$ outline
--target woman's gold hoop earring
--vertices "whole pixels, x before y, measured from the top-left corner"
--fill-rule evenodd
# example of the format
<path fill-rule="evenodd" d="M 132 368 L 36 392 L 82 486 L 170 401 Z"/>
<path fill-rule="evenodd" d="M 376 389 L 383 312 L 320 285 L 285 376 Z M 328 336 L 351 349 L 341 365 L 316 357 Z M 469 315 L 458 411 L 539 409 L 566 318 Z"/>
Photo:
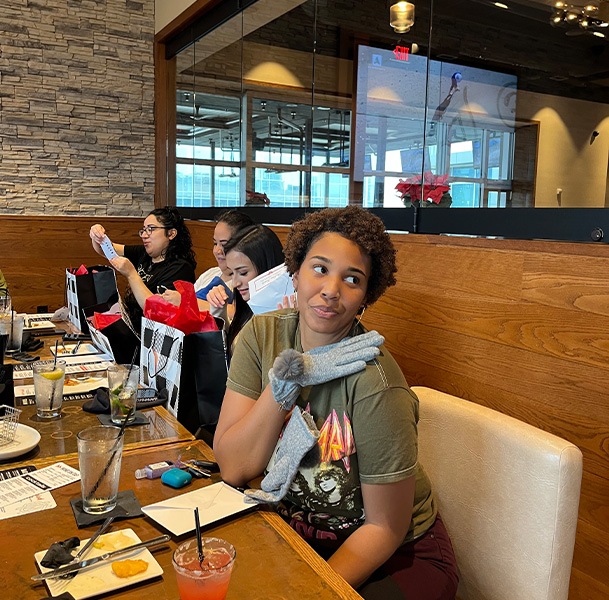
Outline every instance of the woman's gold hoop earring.
<path fill-rule="evenodd" d="M 358 322 L 360 324 L 366 309 L 366 307 L 365 305 L 361 307 L 361 311 L 356 317 L 356 319 Z"/>

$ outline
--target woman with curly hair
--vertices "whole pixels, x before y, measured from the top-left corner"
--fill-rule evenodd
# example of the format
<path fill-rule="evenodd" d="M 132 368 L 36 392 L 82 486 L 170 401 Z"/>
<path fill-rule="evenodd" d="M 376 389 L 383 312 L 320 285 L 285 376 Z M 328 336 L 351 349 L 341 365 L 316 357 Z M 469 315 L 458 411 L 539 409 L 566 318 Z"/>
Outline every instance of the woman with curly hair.
<path fill-rule="evenodd" d="M 328 209 L 313 213 L 293 225 L 283 252 L 298 295 L 298 307 L 254 316 L 242 331 L 232 359 L 226 391 L 213 448 L 225 482 L 241 486 L 266 471 L 261 490 L 247 491 L 252 500 L 272 503 L 288 523 L 316 549 L 365 598 L 436 600 L 454 600 L 457 587 L 457 574 L 452 545 L 437 511 L 429 480 L 417 460 L 418 401 L 377 332 L 365 330 L 358 318 L 365 307 L 376 301 L 395 280 L 395 250 L 381 220 L 363 209 L 351 206 L 343 209 Z M 343 476 L 320 477 L 338 469 Z"/>
<path fill-rule="evenodd" d="M 183 218 L 175 207 L 156 208 L 148 214 L 139 232 L 143 245 L 132 245 L 112 244 L 118 256 L 109 260 L 112 266 L 127 278 L 129 286 L 125 295 L 123 316 L 131 325 L 133 330 L 139 335 L 145 299 L 157 292 L 159 287 L 172 289 L 175 281 L 182 280 L 194 283 L 196 263 L 191 236 Z M 98 254 L 104 255 L 101 245 L 107 233 L 102 225 L 96 224 L 89 229 L 93 247 Z"/>

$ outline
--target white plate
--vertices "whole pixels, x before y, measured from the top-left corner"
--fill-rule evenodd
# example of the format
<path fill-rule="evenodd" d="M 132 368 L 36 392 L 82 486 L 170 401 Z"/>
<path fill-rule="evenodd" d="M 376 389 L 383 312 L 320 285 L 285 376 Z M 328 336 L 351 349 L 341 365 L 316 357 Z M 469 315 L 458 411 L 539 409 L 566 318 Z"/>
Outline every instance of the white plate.
<path fill-rule="evenodd" d="M 66 380 L 71 382 L 67 386 L 65 381 L 63 391 L 64 397 L 69 395 L 86 393 L 101 387 L 108 387 L 108 381 L 106 377 L 96 376 L 88 376 L 85 374 L 80 376 L 82 380 L 76 379 L 76 375 L 66 375 Z"/>
<path fill-rule="evenodd" d="M 149 550 L 144 548 L 118 556 L 114 561 L 104 561 L 78 572 L 76 576 L 71 579 L 49 579 L 45 581 L 50 593 L 54 597 L 69 591 L 75 600 L 90 598 L 117 590 L 162 575 L 164 571 Z M 126 578 L 120 578 L 113 573 L 111 566 L 112 562 L 125 560 L 128 559 L 140 559 L 148 562 L 148 567 L 145 572 Z M 132 529 L 125 529 L 116 532 L 112 532 L 101 536 L 100 540 L 107 539 L 120 533 L 130 537 L 136 543 L 142 541 Z M 84 559 L 101 555 L 108 551 L 107 549 L 91 547 Z M 43 550 L 35 554 L 35 560 L 42 573 L 52 570 L 41 566 L 40 562 L 47 551 Z M 81 540 L 81 546 L 89 540 Z"/>
<path fill-rule="evenodd" d="M 8 444 L 0 445 L 0 460 L 4 460 L 22 455 L 36 447 L 41 438 L 40 434 L 37 430 L 25 425 L 18 423 L 14 440 Z"/>
<path fill-rule="evenodd" d="M 72 352 L 76 347 L 77 343 L 70 343 L 72 344 L 59 345 L 57 349 L 57 356 L 61 357 L 78 356 L 92 354 L 100 354 L 99 350 L 91 343 L 83 343 L 78 347 L 78 351 L 73 354 Z M 55 348 L 51 347 L 52 354 L 55 354 Z"/>
<path fill-rule="evenodd" d="M 256 504 L 246 503 L 244 494 L 223 482 L 219 482 L 160 502 L 143 507 L 142 511 L 175 535 L 182 535 L 194 530 L 195 526 L 192 517 L 194 508 L 198 507 L 200 513 L 202 526 L 206 525 L 240 512 L 256 508 Z"/>
<path fill-rule="evenodd" d="M 24 329 L 27 330 L 34 330 L 55 329 L 56 325 L 52 322 L 48 320 L 29 320 L 26 318 Z"/>

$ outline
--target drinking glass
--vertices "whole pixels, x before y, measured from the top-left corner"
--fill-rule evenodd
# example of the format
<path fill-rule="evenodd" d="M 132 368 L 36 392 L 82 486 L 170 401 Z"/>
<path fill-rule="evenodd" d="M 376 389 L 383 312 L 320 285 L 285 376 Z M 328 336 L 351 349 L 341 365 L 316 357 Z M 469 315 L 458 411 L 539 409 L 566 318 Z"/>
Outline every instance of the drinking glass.
<path fill-rule="evenodd" d="M 5 293 L 0 293 L 0 315 L 7 314 L 11 312 L 12 306 L 11 298 L 9 294 Z"/>
<path fill-rule="evenodd" d="M 6 353 L 12 353 L 19 352 L 21 349 L 25 319 L 25 315 L 12 313 L 12 318 L 9 319 L 10 324 L 9 329 L 9 338 L 6 347 Z"/>
<path fill-rule="evenodd" d="M 112 426 L 93 426 L 80 431 L 77 435 L 79 466 L 81 477 L 81 492 L 84 512 L 91 514 L 101 514 L 111 511 L 116 507 L 118 494 L 123 444 L 123 438 L 120 434 L 120 428 Z"/>
<path fill-rule="evenodd" d="M 179 594 L 181 600 L 223 600 L 226 596 L 236 555 L 235 548 L 227 541 L 217 538 L 203 538 L 203 550 L 204 558 L 203 563 L 199 562 L 197 540 L 193 539 L 184 542 L 178 546 L 173 555 L 172 563 L 176 573 Z"/>
<path fill-rule="evenodd" d="M 133 409 L 129 422 L 134 420 L 140 371 L 138 366 L 120 365 L 116 364 L 109 367 L 107 371 L 110 400 L 111 414 L 111 421 L 116 424 L 120 425 L 125 420 L 131 409 Z"/>
<path fill-rule="evenodd" d="M 58 360 L 55 364 L 51 361 L 46 362 L 36 362 L 32 364 L 36 407 L 38 417 L 46 419 L 58 417 L 61 415 L 66 362 L 62 360 Z"/>

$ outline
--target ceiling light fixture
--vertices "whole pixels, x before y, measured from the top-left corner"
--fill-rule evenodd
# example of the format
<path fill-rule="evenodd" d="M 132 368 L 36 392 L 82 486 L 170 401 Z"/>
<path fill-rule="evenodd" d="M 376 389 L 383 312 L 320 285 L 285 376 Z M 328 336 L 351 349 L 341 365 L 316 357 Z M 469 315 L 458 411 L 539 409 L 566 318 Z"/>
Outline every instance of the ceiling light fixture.
<path fill-rule="evenodd" d="M 599 5 L 589 3 L 584 6 L 568 4 L 560 0 L 554 3 L 553 13 L 550 18 L 550 22 L 553 26 L 560 27 L 565 27 L 569 29 L 567 35 L 577 35 L 575 28 L 579 28 L 583 33 L 588 32 L 599 37 L 605 37 L 604 34 L 598 35 L 598 29 L 608 27 L 609 23 L 607 20 L 609 17 L 608 2 L 603 2 Z"/>
<path fill-rule="evenodd" d="M 414 24 L 415 12 L 415 6 L 412 2 L 401 1 L 397 2 L 393 1 L 390 5 L 390 24 L 396 33 L 407 33 Z"/>

